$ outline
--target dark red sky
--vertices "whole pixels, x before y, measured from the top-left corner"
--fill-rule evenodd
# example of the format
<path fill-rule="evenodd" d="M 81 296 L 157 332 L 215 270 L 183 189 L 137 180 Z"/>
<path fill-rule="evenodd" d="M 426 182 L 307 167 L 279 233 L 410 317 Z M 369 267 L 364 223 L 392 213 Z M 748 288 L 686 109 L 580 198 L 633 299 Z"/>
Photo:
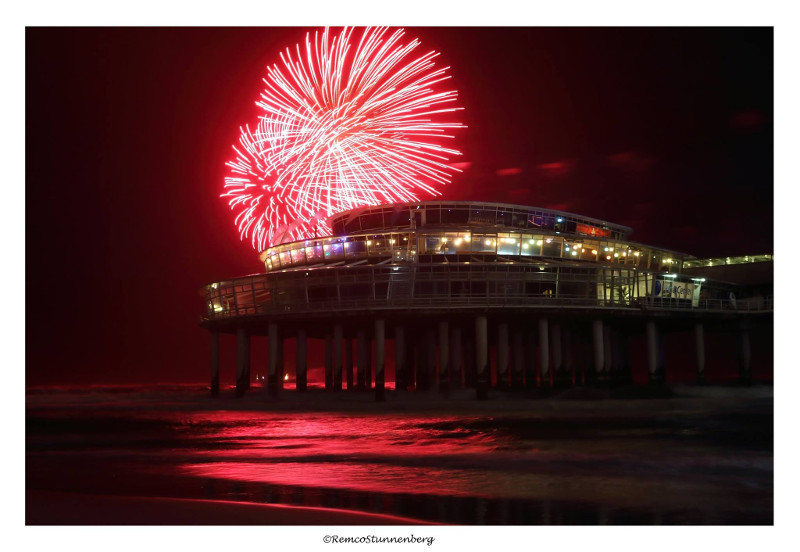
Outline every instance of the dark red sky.
<path fill-rule="evenodd" d="M 224 170 L 240 125 L 252 121 L 264 66 L 278 61 L 278 51 L 303 39 L 305 28 L 222 29 L 59 29 L 26 30 L 26 384 L 204 381 L 208 373 L 207 334 L 196 325 L 203 306 L 197 291 L 204 283 L 261 270 L 250 244 L 240 243 L 226 204 L 219 198 Z M 458 144 L 470 166 L 445 192 L 444 198 L 500 201 L 557 208 L 633 226 L 633 239 L 703 256 L 773 252 L 773 34 L 771 29 L 657 29 L 411 28 L 408 35 L 420 37 L 423 49 L 437 49 L 451 70 L 468 129 L 459 134 Z"/>

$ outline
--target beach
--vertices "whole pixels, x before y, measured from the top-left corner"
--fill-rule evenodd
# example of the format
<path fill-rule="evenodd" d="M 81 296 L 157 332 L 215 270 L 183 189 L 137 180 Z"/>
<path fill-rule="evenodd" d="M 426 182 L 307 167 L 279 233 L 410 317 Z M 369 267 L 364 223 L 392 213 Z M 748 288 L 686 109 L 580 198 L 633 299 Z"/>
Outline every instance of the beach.
<path fill-rule="evenodd" d="M 273 400 L 256 388 L 239 400 L 226 388 L 219 399 L 211 399 L 202 385 L 30 388 L 26 395 L 26 523 L 32 525 L 240 524 L 287 525 L 377 525 L 434 523 L 476 525 L 682 525 L 771 524 L 773 519 L 773 403 L 771 386 L 592 389 L 585 388 L 547 394 L 493 393 L 488 401 L 475 401 L 469 391 L 454 391 L 447 397 L 390 391 L 385 403 L 376 403 L 367 391 L 331 395 L 315 389 L 304 395 L 288 391 Z"/>

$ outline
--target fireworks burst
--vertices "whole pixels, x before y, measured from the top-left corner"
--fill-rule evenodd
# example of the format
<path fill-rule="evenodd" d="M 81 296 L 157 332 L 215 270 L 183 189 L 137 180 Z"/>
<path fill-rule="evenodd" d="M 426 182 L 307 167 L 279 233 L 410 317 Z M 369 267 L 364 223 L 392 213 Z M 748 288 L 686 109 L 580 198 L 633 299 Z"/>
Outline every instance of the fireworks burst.
<path fill-rule="evenodd" d="M 242 127 L 235 159 L 227 163 L 229 170 L 223 196 L 237 214 L 235 221 L 242 239 L 250 238 L 257 251 L 279 243 L 328 234 L 327 217 L 339 211 L 384 203 L 417 201 L 419 193 L 438 195 L 440 186 L 447 184 L 455 170 L 447 161 L 460 152 L 441 145 L 451 131 L 464 126 L 448 120 L 448 114 L 461 109 L 455 106 L 457 91 L 436 91 L 448 79 L 447 68 L 435 67 L 436 51 L 415 58 L 418 40 L 402 44 L 403 30 L 390 31 L 385 28 L 367 28 L 356 41 L 347 27 L 334 37 L 329 30 L 306 37 L 304 48 L 288 49 L 280 55 L 282 64 L 268 68 L 260 100 L 256 103 L 263 111 L 255 128 Z"/>

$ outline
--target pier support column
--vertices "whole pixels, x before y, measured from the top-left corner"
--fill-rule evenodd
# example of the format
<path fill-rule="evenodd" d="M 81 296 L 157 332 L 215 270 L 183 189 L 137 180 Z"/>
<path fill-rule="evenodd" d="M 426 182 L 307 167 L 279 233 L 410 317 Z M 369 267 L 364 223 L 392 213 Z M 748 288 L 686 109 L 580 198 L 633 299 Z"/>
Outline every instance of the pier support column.
<path fill-rule="evenodd" d="M 622 384 L 629 385 L 633 382 L 629 351 L 629 331 L 625 326 L 619 330 L 617 337 L 618 342 L 619 370 L 620 381 Z"/>
<path fill-rule="evenodd" d="M 342 369 L 343 347 L 343 328 L 341 323 L 334 324 L 333 345 L 333 387 L 334 391 L 342 391 Z"/>
<path fill-rule="evenodd" d="M 219 333 L 216 331 L 210 331 L 210 357 L 211 379 L 210 389 L 212 397 L 218 397 L 220 390 L 220 364 L 219 341 Z"/>
<path fill-rule="evenodd" d="M 561 325 L 557 323 L 550 324 L 550 348 L 552 357 L 553 377 L 553 383 L 555 387 L 566 387 L 562 338 L 562 330 Z"/>
<path fill-rule="evenodd" d="M 508 371 L 509 365 L 509 330 L 507 322 L 499 322 L 497 328 L 496 360 L 497 366 L 497 385 L 499 389 L 507 389 L 509 386 L 509 375 Z"/>
<path fill-rule="evenodd" d="M 450 352 L 451 358 L 450 362 L 451 372 L 451 386 L 455 388 L 463 388 L 464 382 L 463 373 L 464 369 L 463 360 L 463 352 L 461 336 L 461 327 L 457 325 L 451 325 L 450 332 L 451 336 L 450 343 Z"/>
<path fill-rule="evenodd" d="M 333 336 L 328 330 L 325 335 L 325 389 L 329 391 L 333 389 Z"/>
<path fill-rule="evenodd" d="M 439 390 L 444 393 L 449 392 L 450 384 L 450 363 L 449 340 L 449 326 L 448 321 L 444 320 L 438 322 L 439 362 Z"/>
<path fill-rule="evenodd" d="M 299 392 L 305 392 L 307 389 L 307 333 L 305 329 L 299 329 L 296 336 L 296 390 Z"/>
<path fill-rule="evenodd" d="M 436 351 L 437 331 L 436 327 L 430 327 L 426 329 L 425 339 L 426 337 L 425 350 L 425 362 L 426 378 L 427 384 L 426 389 L 431 389 L 435 386 L 437 377 L 436 366 Z"/>
<path fill-rule="evenodd" d="M 525 388 L 532 389 L 537 386 L 537 359 L 536 350 L 537 346 L 536 331 L 532 328 L 526 328 L 525 333 Z"/>
<path fill-rule="evenodd" d="M 353 373 L 353 362 L 352 339 L 346 337 L 343 341 L 345 355 L 344 364 L 344 368 L 346 375 L 346 380 L 347 390 L 351 392 L 354 388 Z"/>
<path fill-rule="evenodd" d="M 475 352 L 476 374 L 476 382 L 477 400 L 488 400 L 489 377 L 488 356 L 488 337 L 487 320 L 486 316 L 477 316 L 475 319 Z"/>
<path fill-rule="evenodd" d="M 269 394 L 276 395 L 283 386 L 283 376 L 284 369 L 282 361 L 283 357 L 282 352 L 283 344 L 278 325 L 274 322 L 270 322 L 268 326 L 268 337 L 269 341 L 268 360 L 268 372 L 267 385 Z"/>
<path fill-rule="evenodd" d="M 706 383 L 705 368 L 705 358 L 704 335 L 704 328 L 702 322 L 697 322 L 694 326 L 694 334 L 696 358 L 697 376 L 697 383 L 702 385 Z"/>
<path fill-rule="evenodd" d="M 375 397 L 376 401 L 385 401 L 385 322 L 383 318 L 377 318 L 374 323 L 375 357 Z"/>
<path fill-rule="evenodd" d="M 511 389 L 521 389 L 523 385 L 523 376 L 525 364 L 525 353 L 523 339 L 522 329 L 516 326 L 512 332 L 511 343 L 512 355 Z"/>
<path fill-rule="evenodd" d="M 566 386 L 572 386 L 574 382 L 573 378 L 574 360 L 572 345 L 572 330 L 568 327 L 563 329 L 562 338 L 563 336 L 563 350 L 565 381 Z"/>
<path fill-rule="evenodd" d="M 609 323 L 604 323 L 603 328 L 604 360 L 602 378 L 605 383 L 611 383 L 613 378 L 613 371 L 615 370 L 614 359 L 614 348 L 613 333 Z"/>
<path fill-rule="evenodd" d="M 247 376 L 249 372 L 250 356 L 250 338 L 247 332 L 244 328 L 238 328 L 236 332 L 237 348 L 236 392 L 237 397 L 243 396 L 247 388 Z"/>
<path fill-rule="evenodd" d="M 476 352 L 475 341 L 473 337 L 472 339 L 467 339 L 463 342 L 464 354 L 464 372 L 465 388 L 477 389 L 477 373 Z M 473 329 L 469 329 L 468 334 L 474 336 L 474 333 Z"/>
<path fill-rule="evenodd" d="M 539 350 L 539 360 L 540 366 L 541 388 L 550 388 L 550 358 L 548 332 L 548 320 L 545 318 L 538 318 Z"/>
<path fill-rule="evenodd" d="M 654 320 L 647 320 L 646 325 L 647 355 L 649 379 L 651 383 L 664 383 L 664 369 L 660 362 L 661 354 L 660 340 L 657 328 Z"/>
<path fill-rule="evenodd" d="M 366 381 L 366 374 L 369 354 L 368 349 L 369 344 L 367 340 L 366 331 L 363 329 L 358 329 L 356 337 L 357 347 L 357 356 L 356 360 L 357 366 L 357 380 L 356 385 L 358 389 L 362 390 L 367 388 Z"/>
<path fill-rule="evenodd" d="M 593 348 L 593 356 L 594 370 L 593 379 L 598 382 L 602 379 L 603 372 L 605 367 L 604 334 L 603 322 L 600 320 L 595 320 L 592 322 Z"/>
<path fill-rule="evenodd" d="M 395 327 L 394 335 L 395 347 L 395 390 L 406 390 L 408 385 L 407 380 L 406 353 L 407 354 L 406 348 L 405 331 L 403 327 L 399 325 Z"/>
<path fill-rule="evenodd" d="M 743 385 L 752 385 L 751 351 L 750 335 L 747 327 L 741 322 L 739 332 L 739 383 Z"/>

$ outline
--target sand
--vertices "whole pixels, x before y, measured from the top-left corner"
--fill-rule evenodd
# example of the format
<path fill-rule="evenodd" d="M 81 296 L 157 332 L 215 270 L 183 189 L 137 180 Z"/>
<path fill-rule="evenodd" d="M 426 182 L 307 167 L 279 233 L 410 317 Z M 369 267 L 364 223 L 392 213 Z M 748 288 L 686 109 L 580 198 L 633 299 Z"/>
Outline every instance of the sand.
<path fill-rule="evenodd" d="M 131 497 L 28 490 L 26 494 L 26 525 L 324 525 L 367 525 L 372 526 L 395 525 L 427 525 L 427 523 L 394 516 L 321 508 L 299 507 L 210 500 L 146 497 Z"/>

